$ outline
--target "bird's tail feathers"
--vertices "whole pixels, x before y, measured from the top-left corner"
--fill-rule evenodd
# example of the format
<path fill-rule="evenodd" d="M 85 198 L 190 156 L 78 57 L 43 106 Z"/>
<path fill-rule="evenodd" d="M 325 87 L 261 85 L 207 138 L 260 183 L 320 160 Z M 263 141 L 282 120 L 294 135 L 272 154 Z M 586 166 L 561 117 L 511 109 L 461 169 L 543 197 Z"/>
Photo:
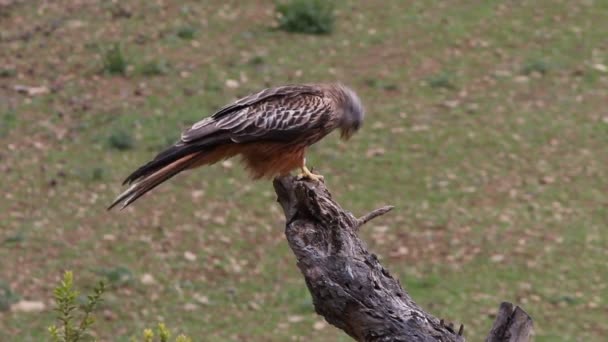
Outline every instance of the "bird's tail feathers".
<path fill-rule="evenodd" d="M 152 161 L 151 161 L 140 167 L 129 175 L 123 182 L 123 185 L 130 184 L 134 184 L 170 164 L 192 154 L 196 149 L 196 147 L 188 146 L 189 147 L 181 146 L 173 146 L 158 154 Z"/>
<path fill-rule="evenodd" d="M 128 189 L 118 196 L 112 204 L 108 208 L 109 211 L 118 204 L 122 202 L 121 209 L 123 209 L 136 200 L 162 183 L 184 170 L 188 168 L 198 161 L 200 154 L 194 153 L 181 158 L 168 164 L 148 175 L 133 182 Z"/>
<path fill-rule="evenodd" d="M 178 143 L 161 152 L 151 161 L 140 167 L 129 175 L 124 181 L 123 185 L 136 183 L 141 179 L 143 179 L 166 166 L 167 165 L 198 152 L 209 151 L 215 146 L 221 143 L 225 143 L 230 141 L 230 137 L 224 134 L 216 134 L 192 143 L 186 144 Z"/>

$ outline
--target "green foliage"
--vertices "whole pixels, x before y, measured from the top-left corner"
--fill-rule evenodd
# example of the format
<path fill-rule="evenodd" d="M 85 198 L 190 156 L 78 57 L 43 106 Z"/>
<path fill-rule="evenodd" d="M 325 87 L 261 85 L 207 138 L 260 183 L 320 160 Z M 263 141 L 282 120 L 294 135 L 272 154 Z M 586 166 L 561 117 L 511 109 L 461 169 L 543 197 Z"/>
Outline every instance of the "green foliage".
<path fill-rule="evenodd" d="M 254 66 L 259 66 L 264 64 L 265 62 L 264 57 L 262 56 L 256 55 L 248 60 L 248 64 Z"/>
<path fill-rule="evenodd" d="M 63 279 L 54 291 L 54 297 L 56 304 L 57 318 L 59 324 L 48 327 L 48 332 L 53 342 L 76 342 L 91 339 L 89 332 L 91 327 L 95 322 L 92 312 L 97 308 L 102 301 L 102 296 L 105 290 L 105 285 L 103 281 L 100 281 L 93 291 L 93 295 L 88 295 L 86 301 L 78 310 L 77 301 L 79 297 L 79 292 L 74 289 L 73 274 L 71 271 L 65 271 Z M 163 323 L 159 323 L 157 327 L 156 334 L 159 342 L 170 342 L 171 332 Z M 145 329 L 143 333 L 143 342 L 155 342 L 155 333 L 150 329 Z M 181 334 L 173 341 L 178 342 L 192 342 L 191 338 Z M 9 288 L 0 283 L 0 296 L 4 290 Z M 117 271 L 113 270 L 109 273 L 121 275 L 124 271 Z M 137 338 L 132 338 L 131 341 L 137 342 Z M 79 310 L 81 314 L 76 314 Z"/>
<path fill-rule="evenodd" d="M 102 180 L 104 177 L 104 169 L 100 167 L 94 167 L 91 171 L 90 176 L 91 174 L 91 180 L 96 181 Z"/>
<path fill-rule="evenodd" d="M 179 334 L 175 341 L 176 342 L 192 342 L 192 339 L 183 334 Z"/>
<path fill-rule="evenodd" d="M 155 76 L 167 74 L 169 68 L 168 63 L 164 60 L 154 60 L 146 62 L 139 67 L 139 73 L 145 76 Z"/>
<path fill-rule="evenodd" d="M 114 267 L 100 270 L 97 273 L 100 275 L 105 277 L 109 284 L 113 286 L 121 286 L 126 285 L 134 281 L 134 277 L 133 273 L 129 268 L 122 266 L 118 266 Z"/>
<path fill-rule="evenodd" d="M 16 302 L 20 299 L 20 296 L 11 290 L 10 286 L 6 283 L 0 280 L 0 312 L 9 310 L 11 305 L 12 304 Z"/>
<path fill-rule="evenodd" d="M 170 342 L 171 333 L 169 329 L 162 323 L 158 323 L 157 329 L 158 341 L 163 342 Z M 155 342 L 155 335 L 152 329 L 145 329 L 143 333 L 143 342 Z M 181 334 L 176 337 L 175 342 L 192 342 L 192 339 L 182 334 Z M 130 342 L 138 342 L 137 338 L 132 338 Z"/>
<path fill-rule="evenodd" d="M 25 231 L 21 230 L 12 235 L 7 236 L 3 241 L 2 244 L 13 244 L 23 242 L 25 239 Z M 0 312 L 1 310 L 1 303 L 0 305 Z M 2 296 L 0 293 L 0 297 Z"/>
<path fill-rule="evenodd" d="M 112 74 L 116 74 L 125 75 L 127 70 L 128 61 L 122 50 L 122 48 L 119 43 L 115 43 L 112 47 L 103 52 L 103 70 L 107 73 Z"/>
<path fill-rule="evenodd" d="M 108 143 L 111 148 L 119 150 L 128 150 L 133 148 L 135 144 L 134 140 L 130 133 L 123 129 L 118 128 L 111 133 L 108 137 Z"/>
<path fill-rule="evenodd" d="M 333 1 L 325 0 L 288 0 L 276 4 L 276 11 L 278 14 L 279 28 L 285 31 L 312 34 L 328 34 L 332 32 L 334 27 L 334 5 Z"/>
<path fill-rule="evenodd" d="M 580 300 L 574 296 L 566 295 L 561 295 L 559 296 L 555 296 L 549 299 L 551 303 L 558 305 L 562 303 L 566 304 L 567 305 L 575 305 L 580 303 Z"/>
<path fill-rule="evenodd" d="M 177 36 L 182 39 L 186 40 L 190 40 L 194 38 L 196 31 L 192 26 L 184 25 L 177 30 Z"/>
<path fill-rule="evenodd" d="M 446 72 L 442 72 L 431 76 L 426 79 L 427 84 L 432 88 L 456 89 L 455 81 L 453 77 L 450 73 Z"/>
<path fill-rule="evenodd" d="M 10 132 L 11 129 L 13 129 L 17 122 L 17 117 L 15 113 L 11 111 L 10 111 L 0 114 L 0 137 L 2 137 L 6 135 Z"/>
<path fill-rule="evenodd" d="M 16 76 L 16 69 L 12 68 L 7 68 L 4 67 L 0 68 L 0 78 L 7 78 Z"/>
<path fill-rule="evenodd" d="M 75 342 L 80 341 L 88 337 L 88 330 L 95 321 L 92 315 L 93 310 L 101 303 L 103 294 L 105 290 L 104 283 L 100 281 L 98 285 L 93 289 L 93 294 L 87 296 L 87 303 L 78 310 L 77 309 L 76 300 L 79 294 L 74 288 L 73 279 L 73 273 L 70 271 L 66 271 L 60 285 L 55 288 L 54 293 L 54 298 L 56 303 L 57 319 L 60 324 L 49 326 L 48 331 L 53 342 Z M 75 315 L 76 311 L 80 311 L 80 320 Z"/>
<path fill-rule="evenodd" d="M 222 82 L 217 74 L 217 73 L 212 70 L 209 70 L 205 76 L 204 74 L 204 81 L 203 86 L 206 91 L 214 93 L 220 92 L 223 88 Z"/>
<path fill-rule="evenodd" d="M 368 78 L 364 80 L 364 83 L 368 86 L 372 88 L 384 90 L 389 91 L 393 91 L 398 90 L 398 88 L 397 84 L 389 82 L 384 81 L 380 79 L 372 78 Z"/>
<path fill-rule="evenodd" d="M 533 73 L 538 73 L 542 75 L 544 75 L 549 72 L 550 68 L 550 66 L 546 60 L 542 59 L 534 58 L 535 59 L 530 59 L 525 62 L 523 67 L 522 68 L 521 73 L 525 75 L 529 75 Z"/>
<path fill-rule="evenodd" d="M 600 78 L 600 73 L 594 70 L 589 70 L 591 71 L 584 72 L 583 76 L 583 80 L 589 85 L 590 85 L 594 86 L 598 81 Z"/>
<path fill-rule="evenodd" d="M 100 181 L 104 179 L 106 175 L 105 168 L 98 166 L 94 166 L 86 165 L 81 168 L 74 171 L 74 175 L 84 182 L 95 182 Z"/>

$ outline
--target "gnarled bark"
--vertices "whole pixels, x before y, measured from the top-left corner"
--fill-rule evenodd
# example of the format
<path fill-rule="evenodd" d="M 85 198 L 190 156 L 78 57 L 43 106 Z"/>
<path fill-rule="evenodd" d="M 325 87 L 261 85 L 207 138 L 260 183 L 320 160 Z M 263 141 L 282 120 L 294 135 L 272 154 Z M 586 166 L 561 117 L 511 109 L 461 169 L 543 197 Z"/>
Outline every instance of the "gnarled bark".
<path fill-rule="evenodd" d="M 519 307 L 514 307 L 513 304 L 504 301 L 500 306 L 498 314 L 491 331 L 485 342 L 510 342 L 529 341 L 533 328 L 533 322 L 531 318 L 524 310 Z"/>
<path fill-rule="evenodd" d="M 281 177 L 274 180 L 275 190 L 286 217 L 286 236 L 311 294 L 316 312 L 321 315 L 331 324 L 344 331 L 357 341 L 464 341 L 462 325 L 457 333 L 451 324 L 447 324 L 428 313 L 418 306 L 400 284 L 380 263 L 376 256 L 368 251 L 366 246 L 357 235 L 358 229 L 368 221 L 391 210 L 391 206 L 380 208 L 358 219 L 334 201 L 324 184 L 300 180 L 293 177 Z M 514 313 L 502 308 L 488 341 L 525 341 L 532 327 L 531 320 L 520 308 L 516 319 L 511 319 Z M 520 331 L 521 340 L 503 339 L 512 331 Z M 519 313 L 523 313 L 530 324 L 521 324 Z"/>

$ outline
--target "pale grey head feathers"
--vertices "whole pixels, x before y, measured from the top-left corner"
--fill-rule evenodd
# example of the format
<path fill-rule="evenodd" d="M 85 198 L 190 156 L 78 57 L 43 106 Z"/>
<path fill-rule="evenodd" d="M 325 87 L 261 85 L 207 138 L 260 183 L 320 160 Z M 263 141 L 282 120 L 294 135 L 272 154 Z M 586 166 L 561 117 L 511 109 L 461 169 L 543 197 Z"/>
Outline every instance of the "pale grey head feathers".
<path fill-rule="evenodd" d="M 365 111 L 360 99 L 353 90 L 341 84 L 338 84 L 338 88 L 343 95 L 343 101 L 342 105 L 344 111 L 341 118 L 339 126 L 341 131 L 341 137 L 346 140 L 350 138 L 355 132 L 359 130 L 362 125 L 365 114 Z"/>

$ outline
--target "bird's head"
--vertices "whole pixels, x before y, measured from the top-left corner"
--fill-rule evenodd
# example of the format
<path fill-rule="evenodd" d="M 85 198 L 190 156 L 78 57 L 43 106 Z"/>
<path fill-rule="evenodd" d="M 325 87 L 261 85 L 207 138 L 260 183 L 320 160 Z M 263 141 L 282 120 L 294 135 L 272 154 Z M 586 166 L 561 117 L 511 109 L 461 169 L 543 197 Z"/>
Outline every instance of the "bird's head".
<path fill-rule="evenodd" d="M 342 106 L 343 110 L 342 116 L 339 123 L 339 127 L 341 132 L 341 138 L 344 140 L 348 140 L 353 134 L 359 130 L 362 125 L 365 114 L 365 111 L 360 99 L 354 91 L 347 87 L 342 85 L 339 85 L 343 98 Z"/>

